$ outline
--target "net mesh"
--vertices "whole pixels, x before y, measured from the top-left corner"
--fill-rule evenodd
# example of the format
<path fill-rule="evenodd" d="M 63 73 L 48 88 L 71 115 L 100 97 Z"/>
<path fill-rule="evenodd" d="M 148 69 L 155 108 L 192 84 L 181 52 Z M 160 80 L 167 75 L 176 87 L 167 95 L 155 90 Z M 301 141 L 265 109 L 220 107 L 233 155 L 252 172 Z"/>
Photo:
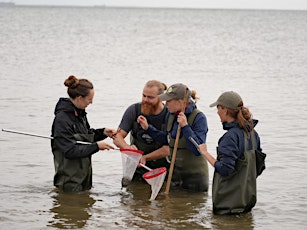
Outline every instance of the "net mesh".
<path fill-rule="evenodd" d="M 136 169 L 139 162 L 143 154 L 143 152 L 139 150 L 127 149 L 120 149 L 121 154 L 122 158 L 123 173 L 122 182 L 122 187 L 127 187 L 127 185 L 131 182 Z"/>
<path fill-rule="evenodd" d="M 154 200 L 157 196 L 163 184 L 166 175 L 167 169 L 164 167 L 160 167 L 162 168 L 159 168 L 149 171 L 143 175 L 143 177 L 151 186 L 151 192 L 152 190 L 151 196 L 149 200 Z"/>

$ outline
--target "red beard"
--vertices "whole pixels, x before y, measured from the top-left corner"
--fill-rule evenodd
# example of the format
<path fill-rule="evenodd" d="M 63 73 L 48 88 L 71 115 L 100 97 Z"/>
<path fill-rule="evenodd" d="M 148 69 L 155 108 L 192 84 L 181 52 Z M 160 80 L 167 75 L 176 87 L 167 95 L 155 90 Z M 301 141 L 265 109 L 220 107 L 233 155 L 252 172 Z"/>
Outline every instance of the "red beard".
<path fill-rule="evenodd" d="M 155 104 L 151 104 L 144 102 L 142 102 L 142 107 L 141 107 L 142 109 L 141 110 L 142 114 L 147 115 L 151 115 L 155 114 L 155 112 L 158 107 L 160 102 L 159 101 Z"/>

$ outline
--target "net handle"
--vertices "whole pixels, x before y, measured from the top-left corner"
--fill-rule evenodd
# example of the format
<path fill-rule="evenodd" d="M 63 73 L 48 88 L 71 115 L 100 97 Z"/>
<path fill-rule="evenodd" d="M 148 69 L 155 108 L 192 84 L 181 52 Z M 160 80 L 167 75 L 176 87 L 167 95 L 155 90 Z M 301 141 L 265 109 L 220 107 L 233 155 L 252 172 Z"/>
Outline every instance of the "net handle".
<path fill-rule="evenodd" d="M 190 136 L 189 139 L 197 149 L 199 152 L 200 150 L 199 149 L 199 145 L 197 143 L 193 138 L 193 137 Z"/>
<path fill-rule="evenodd" d="M 2 129 L 3 132 L 5 132 L 17 134 L 25 135 L 29 136 L 42 138 L 49 139 L 53 140 L 55 138 L 51 136 L 37 135 L 39 134 L 37 134 L 25 132 L 13 130 L 6 129 Z M 81 141 L 76 141 L 76 143 L 80 144 L 84 144 L 88 145 L 93 143 Z"/>
<path fill-rule="evenodd" d="M 154 170 L 141 163 L 139 163 L 141 166 L 149 171 L 153 171 Z"/>

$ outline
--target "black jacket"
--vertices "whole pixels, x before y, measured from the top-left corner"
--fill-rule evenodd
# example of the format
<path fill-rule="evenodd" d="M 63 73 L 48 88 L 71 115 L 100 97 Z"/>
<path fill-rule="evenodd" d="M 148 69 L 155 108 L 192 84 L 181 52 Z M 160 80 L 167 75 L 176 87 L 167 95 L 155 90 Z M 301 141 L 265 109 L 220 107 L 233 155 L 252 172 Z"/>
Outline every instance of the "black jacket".
<path fill-rule="evenodd" d="M 96 141 L 102 140 L 108 137 L 103 134 L 104 129 L 91 129 L 86 116 L 86 112 L 75 107 L 69 98 L 60 98 L 55 108 L 55 116 L 52 127 L 52 133 L 53 139 L 51 143 L 52 150 L 54 157 L 55 174 L 54 179 L 54 185 L 64 191 L 80 191 L 90 189 L 92 186 L 92 176 L 91 155 L 99 151 Z M 91 142 L 93 144 L 76 144 L 77 141 Z"/>

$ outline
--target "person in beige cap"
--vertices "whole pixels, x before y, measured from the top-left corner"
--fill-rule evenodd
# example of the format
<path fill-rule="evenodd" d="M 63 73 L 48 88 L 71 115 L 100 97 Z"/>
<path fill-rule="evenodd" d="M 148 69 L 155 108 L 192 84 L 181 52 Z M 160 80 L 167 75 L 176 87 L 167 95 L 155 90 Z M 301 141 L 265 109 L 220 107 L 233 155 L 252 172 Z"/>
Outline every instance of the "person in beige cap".
<path fill-rule="evenodd" d="M 163 131 L 157 130 L 156 128 L 149 124 L 144 116 L 139 116 L 138 121 L 144 130 L 147 130 L 148 134 L 156 141 L 164 144 L 168 144 L 170 149 L 170 155 L 171 157 L 174 149 L 178 125 L 180 126 L 180 135 L 177 148 L 177 152 L 175 160 L 175 165 L 172 177 L 171 186 L 173 188 L 180 188 L 194 192 L 206 192 L 208 189 L 208 164 L 206 158 L 199 153 L 197 149 L 189 139 L 191 136 L 199 144 L 205 143 L 208 130 L 206 117 L 196 106 L 196 92 L 191 90 L 185 85 L 181 83 L 177 83 L 170 86 L 165 93 L 159 95 L 160 99 L 165 102 L 169 112 L 167 119 L 167 128 Z M 151 158 L 156 157 L 151 154 Z"/>
<path fill-rule="evenodd" d="M 223 125 L 223 129 L 228 131 L 218 140 L 217 155 L 216 159 L 208 152 L 206 144 L 202 144 L 198 146 L 202 155 L 206 157 L 209 162 L 215 169 L 212 188 L 213 212 L 216 214 L 232 214 L 248 212 L 256 205 L 256 178 L 264 170 L 265 165 L 258 166 L 259 171 L 257 171 L 256 157 L 255 150 L 262 152 L 260 145 L 260 139 L 258 133 L 253 129 L 259 121 L 252 119 L 252 113 L 244 106 L 243 101 L 240 95 L 232 90 L 221 94 L 217 101 L 211 104 L 210 107 L 217 106 L 217 112 Z"/>

